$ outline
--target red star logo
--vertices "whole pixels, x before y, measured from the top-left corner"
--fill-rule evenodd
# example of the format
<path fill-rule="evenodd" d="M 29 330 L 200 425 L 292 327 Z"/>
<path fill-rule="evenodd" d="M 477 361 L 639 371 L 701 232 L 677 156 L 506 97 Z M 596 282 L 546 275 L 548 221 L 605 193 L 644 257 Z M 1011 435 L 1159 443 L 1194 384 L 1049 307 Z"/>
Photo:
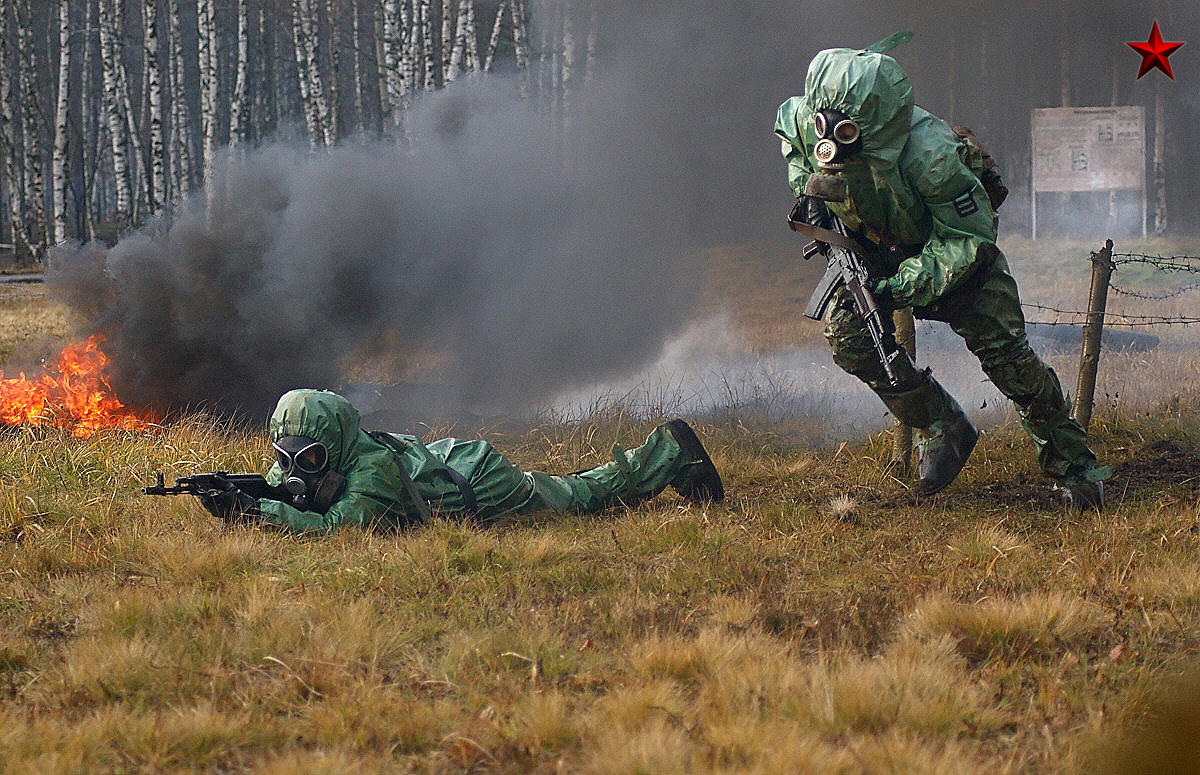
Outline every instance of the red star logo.
<path fill-rule="evenodd" d="M 1167 57 L 1185 44 L 1181 42 L 1166 42 L 1162 40 L 1156 19 L 1147 42 L 1127 42 L 1127 44 L 1142 55 L 1142 62 L 1137 77 L 1139 79 L 1152 69 L 1156 68 L 1162 71 L 1173 80 L 1173 76 Z"/>

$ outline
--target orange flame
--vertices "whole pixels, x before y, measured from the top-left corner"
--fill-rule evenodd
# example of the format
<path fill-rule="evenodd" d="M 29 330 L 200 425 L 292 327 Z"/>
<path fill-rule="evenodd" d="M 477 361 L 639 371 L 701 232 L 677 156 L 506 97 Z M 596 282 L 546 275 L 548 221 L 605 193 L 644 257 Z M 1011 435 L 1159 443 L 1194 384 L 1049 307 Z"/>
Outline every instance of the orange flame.
<path fill-rule="evenodd" d="M 146 430 L 149 421 L 129 410 L 115 397 L 104 371 L 110 359 L 99 348 L 104 336 L 96 333 L 85 341 L 69 345 L 60 352 L 54 363 L 46 366 L 46 373 L 30 381 L 22 371 L 18 378 L 4 378 L 0 370 L 0 424 L 52 425 L 68 429 L 75 438 L 87 437 L 102 429 L 113 428 Z"/>

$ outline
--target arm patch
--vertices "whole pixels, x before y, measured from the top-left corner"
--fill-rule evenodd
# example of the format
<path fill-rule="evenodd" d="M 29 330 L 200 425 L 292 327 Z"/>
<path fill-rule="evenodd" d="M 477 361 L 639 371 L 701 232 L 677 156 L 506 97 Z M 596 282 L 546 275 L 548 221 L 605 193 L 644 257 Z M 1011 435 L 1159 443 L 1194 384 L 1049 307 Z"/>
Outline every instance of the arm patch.
<path fill-rule="evenodd" d="M 978 212 L 979 208 L 973 197 L 972 189 L 966 189 L 951 201 L 956 211 L 959 216 L 965 218 Z"/>

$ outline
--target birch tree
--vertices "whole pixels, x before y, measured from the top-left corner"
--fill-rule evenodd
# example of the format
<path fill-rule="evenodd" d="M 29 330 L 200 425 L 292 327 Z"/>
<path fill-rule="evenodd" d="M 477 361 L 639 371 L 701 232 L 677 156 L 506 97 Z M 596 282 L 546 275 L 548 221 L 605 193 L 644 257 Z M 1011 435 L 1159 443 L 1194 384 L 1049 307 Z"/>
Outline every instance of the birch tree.
<path fill-rule="evenodd" d="M 144 0 L 143 9 L 144 53 L 144 68 L 146 76 L 147 98 L 149 109 L 149 141 L 150 171 L 147 188 L 148 196 L 147 204 L 150 212 L 154 212 L 165 203 L 167 197 L 166 168 L 161 72 L 159 58 L 159 33 L 160 13 L 158 0 Z"/>
<path fill-rule="evenodd" d="M 246 140 L 248 122 L 249 94 L 248 62 L 249 58 L 249 10 L 247 0 L 237 0 L 238 35 L 237 60 L 234 93 L 230 106 L 230 145 Z"/>
<path fill-rule="evenodd" d="M 128 125 L 123 114 L 123 101 L 119 91 L 119 72 L 117 56 L 117 31 L 114 27 L 113 13 L 115 0 L 99 0 L 99 29 L 106 112 L 111 145 L 113 176 L 116 189 L 116 206 L 115 219 L 121 229 L 131 222 L 133 191 L 127 151 L 127 141 Z"/>
<path fill-rule="evenodd" d="M 474 41 L 477 33 L 475 26 L 474 4 L 473 0 L 459 0 L 457 14 L 456 31 L 453 44 L 448 61 L 445 79 L 447 83 L 457 80 L 468 66 L 468 41 Z"/>
<path fill-rule="evenodd" d="M 27 212 L 25 222 L 30 246 L 36 256 L 44 255 L 50 235 L 44 198 L 44 171 L 40 139 L 43 112 L 39 104 L 39 93 L 37 75 L 39 71 L 33 34 L 33 18 L 30 0 L 20 0 L 18 7 L 19 26 L 20 82 L 22 94 L 22 134 L 24 145 L 26 189 L 25 196 Z"/>
<path fill-rule="evenodd" d="M 15 27 L 15 7 L 7 3 L 0 3 L 0 151 L 5 155 L 5 183 L 8 189 L 8 211 L 11 243 L 15 252 L 22 242 L 23 222 L 23 208 L 21 202 L 23 195 L 23 148 L 17 135 L 19 116 L 15 108 L 15 94 L 16 84 L 13 75 L 14 48 L 11 41 L 12 32 Z"/>
<path fill-rule="evenodd" d="M 432 91 L 437 88 L 436 69 L 436 60 L 434 46 L 434 36 L 431 4 L 430 0 L 419 0 L 419 20 L 418 25 L 421 30 L 421 39 L 424 57 L 424 81 L 423 88 L 427 91 Z"/>
<path fill-rule="evenodd" d="M 64 242 L 68 236 L 67 201 L 69 181 L 67 173 L 68 131 L 71 55 L 70 0 L 59 0 L 58 31 L 59 62 L 55 125 L 55 138 L 52 168 L 53 190 L 54 240 L 56 244 Z"/>
<path fill-rule="evenodd" d="M 217 152 L 218 134 L 218 98 L 219 94 L 218 67 L 218 38 L 214 0 L 199 0 L 197 8 L 198 12 L 198 30 L 199 62 L 201 82 L 201 121 L 203 144 L 203 162 L 206 180 L 211 174 L 213 163 Z"/>
<path fill-rule="evenodd" d="M 172 166 L 175 197 L 181 197 L 188 193 L 191 187 L 194 162 L 192 152 L 193 144 L 191 110 L 187 97 L 184 56 L 181 26 L 181 0 L 173 0 L 170 31 L 171 110 L 172 114 L 171 129 L 174 156 Z"/>

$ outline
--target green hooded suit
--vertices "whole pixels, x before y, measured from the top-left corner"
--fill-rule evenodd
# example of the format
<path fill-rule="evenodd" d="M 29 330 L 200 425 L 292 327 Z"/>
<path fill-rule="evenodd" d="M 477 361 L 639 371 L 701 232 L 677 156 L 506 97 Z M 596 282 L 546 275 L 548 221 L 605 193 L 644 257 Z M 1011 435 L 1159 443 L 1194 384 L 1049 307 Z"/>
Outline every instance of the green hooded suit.
<path fill-rule="evenodd" d="M 812 118 L 817 110 L 837 110 L 858 122 L 863 146 L 845 162 L 846 200 L 826 204 L 851 230 L 866 238 L 876 249 L 869 259 L 898 307 L 912 306 L 917 317 L 945 321 L 962 337 L 994 384 L 1020 407 L 1024 427 L 1037 445 L 1043 473 L 1065 484 L 1104 476 L 1087 444 L 1085 431 L 1071 418 L 1057 375 L 1029 348 L 1016 284 L 996 243 L 997 218 L 980 180 L 984 159 L 978 146 L 958 136 L 945 122 L 913 104 L 910 81 L 894 58 L 865 50 L 833 49 L 819 52 L 808 69 L 804 95 L 787 100 L 779 109 L 774 131 L 782 140 L 792 190 L 801 197 L 809 176 L 818 168 L 812 151 L 818 139 Z M 870 386 L 902 422 L 919 429 L 935 428 L 961 409 L 929 375 L 907 367 L 898 388 L 889 385 L 864 325 L 844 288 L 826 310 L 825 333 L 838 365 Z"/>
<path fill-rule="evenodd" d="M 679 485 L 691 463 L 665 425 L 655 429 L 642 446 L 628 452 L 614 446 L 614 461 L 588 471 L 563 476 L 521 471 L 484 440 L 443 439 L 425 445 L 416 436 L 364 431 L 359 424 L 359 411 L 343 397 L 327 391 L 294 390 L 282 395 L 268 425 L 272 442 L 287 436 L 306 436 L 322 443 L 328 452 L 329 468 L 345 477 L 345 488 L 325 512 L 303 511 L 281 501 L 262 499 L 257 504 L 264 521 L 301 532 L 323 533 L 344 524 L 366 527 L 401 527 L 421 522 L 423 509 L 414 502 L 404 481 L 406 473 L 420 498 L 438 514 L 471 516 L 485 522 L 507 514 L 544 510 L 564 512 L 594 512 L 617 503 L 632 504 L 656 494 L 669 485 Z M 471 509 L 450 468 L 469 483 L 477 502 Z M 268 482 L 278 486 L 284 476 L 277 462 L 267 474 Z"/>

